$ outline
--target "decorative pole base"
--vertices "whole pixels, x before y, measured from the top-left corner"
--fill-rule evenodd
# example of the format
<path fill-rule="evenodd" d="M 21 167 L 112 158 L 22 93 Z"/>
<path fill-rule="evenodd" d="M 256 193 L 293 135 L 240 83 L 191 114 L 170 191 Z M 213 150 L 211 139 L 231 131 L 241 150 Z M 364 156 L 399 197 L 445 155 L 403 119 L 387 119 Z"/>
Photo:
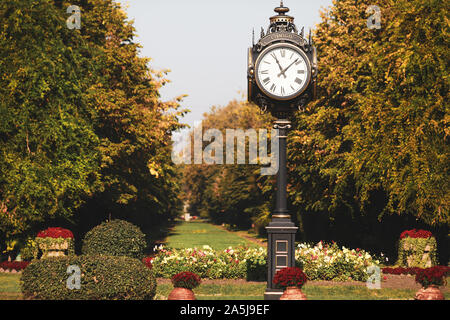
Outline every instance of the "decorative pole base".
<path fill-rule="evenodd" d="M 290 219 L 289 215 L 274 214 L 272 220 L 266 228 L 268 235 L 268 281 L 266 291 L 264 295 L 264 300 L 279 300 L 283 293 L 283 290 L 276 288 L 272 282 L 276 272 L 286 267 L 291 267 L 295 266 L 295 235 L 298 229 Z"/>

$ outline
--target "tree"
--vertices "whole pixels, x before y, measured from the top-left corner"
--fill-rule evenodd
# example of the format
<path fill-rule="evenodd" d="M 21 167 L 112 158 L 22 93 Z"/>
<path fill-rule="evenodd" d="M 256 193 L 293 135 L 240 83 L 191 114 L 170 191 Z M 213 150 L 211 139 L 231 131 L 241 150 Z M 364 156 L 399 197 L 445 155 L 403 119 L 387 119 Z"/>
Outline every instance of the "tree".
<path fill-rule="evenodd" d="M 290 151 L 292 185 L 290 195 L 304 221 L 310 219 L 307 213 L 316 213 L 324 217 L 327 222 L 328 237 L 336 236 L 333 232 L 340 223 L 343 231 L 338 234 L 343 237 L 353 229 L 353 237 L 365 241 L 372 237 L 371 242 L 386 246 L 380 238 L 384 235 L 390 245 L 398 238 L 399 229 L 412 224 L 420 224 L 444 234 L 449 222 L 448 111 L 448 22 L 446 16 L 449 5 L 443 1 L 369 1 L 335 0 L 331 8 L 322 13 L 322 22 L 317 26 L 314 37 L 319 54 L 319 99 L 308 106 L 307 113 L 297 114 L 297 125 L 291 136 L 293 142 Z M 367 29 L 368 5 L 378 5 L 382 10 L 381 30 Z M 397 224 L 392 224 L 392 214 L 398 215 Z M 390 229 L 385 226 L 391 222 Z"/>
<path fill-rule="evenodd" d="M 271 195 L 264 191 L 265 181 L 272 177 L 260 177 L 259 166 L 247 164 L 243 165 L 234 164 L 218 165 L 198 164 L 196 165 L 185 165 L 184 170 L 184 181 L 191 213 L 210 218 L 214 222 L 220 224 L 225 223 L 238 228 L 248 229 L 255 220 L 261 215 L 266 214 L 267 199 L 270 201 Z M 226 140 L 226 129 L 270 129 L 270 116 L 261 113 L 256 106 L 244 102 L 232 101 L 226 107 L 220 108 L 213 107 L 209 113 L 204 115 L 202 125 L 203 131 L 210 129 L 218 129 L 222 133 L 224 145 Z M 246 152 L 246 163 L 249 163 L 248 146 Z M 223 150 L 223 158 L 226 159 L 226 150 Z M 203 142 L 203 149 L 210 143 Z"/>
<path fill-rule="evenodd" d="M 33 233 L 44 224 L 70 224 L 81 233 L 111 216 L 130 220 L 142 226 L 157 226 L 174 217 L 180 209 L 178 170 L 170 161 L 170 133 L 183 126 L 178 121 L 186 110 L 178 111 L 180 97 L 168 102 L 161 102 L 158 91 L 167 81 L 164 77 L 166 72 L 155 72 L 148 67 L 149 59 L 138 57 L 140 45 L 134 42 L 135 28 L 115 1 L 22 1 L 15 0 L 0 3 L 0 58 L 0 85 L 0 153 L 0 201 L 2 208 L 0 215 L 0 233 L 7 238 Z M 81 9 L 82 24 L 80 29 L 69 30 L 66 25 L 68 5 L 78 5 Z"/>

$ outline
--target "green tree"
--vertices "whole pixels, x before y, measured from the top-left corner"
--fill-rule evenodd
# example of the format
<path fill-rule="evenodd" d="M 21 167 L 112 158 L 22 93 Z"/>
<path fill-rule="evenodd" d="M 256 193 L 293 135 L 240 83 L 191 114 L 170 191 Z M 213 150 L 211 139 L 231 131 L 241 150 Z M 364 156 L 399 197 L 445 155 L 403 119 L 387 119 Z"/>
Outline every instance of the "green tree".
<path fill-rule="evenodd" d="M 448 35 L 449 28 L 447 14 L 450 5 L 444 1 L 392 1 L 388 0 L 372 1 L 334 0 L 332 7 L 322 13 L 322 22 L 317 26 L 314 37 L 319 54 L 320 75 L 318 100 L 308 106 L 307 112 L 297 115 L 296 126 L 290 137 L 291 186 L 290 195 L 303 222 L 311 219 L 310 213 L 316 213 L 325 220 L 325 236 L 334 237 L 333 228 L 341 225 L 343 231 L 338 236 L 358 238 L 362 241 L 382 241 L 383 234 L 390 246 L 398 238 L 399 228 L 419 224 L 445 234 L 449 222 L 448 99 L 448 72 L 449 68 Z M 369 29 L 366 22 L 370 14 L 365 12 L 370 5 L 378 5 L 381 10 L 381 29 Z M 386 225 L 393 222 L 392 214 L 398 215 L 398 224 Z"/>
<path fill-rule="evenodd" d="M 191 214 L 199 214 L 210 219 L 216 223 L 224 223 L 241 228 L 249 228 L 254 220 L 266 213 L 267 201 L 271 201 L 271 194 L 264 191 L 265 181 L 272 178 L 260 176 L 260 165 L 252 165 L 248 164 L 242 165 L 232 164 L 216 165 L 185 165 L 184 170 L 184 181 L 190 208 Z M 225 107 L 221 108 L 213 107 L 209 113 L 205 114 L 202 123 L 203 131 L 210 129 L 219 129 L 222 133 L 224 146 L 226 141 L 226 129 L 265 129 L 270 130 L 270 116 L 261 113 L 256 106 L 244 102 L 232 101 Z M 248 144 L 246 150 L 246 163 L 249 163 Z M 204 149 L 210 142 L 203 142 Z M 223 159 L 226 159 L 225 150 L 223 150 Z"/>
<path fill-rule="evenodd" d="M 148 67 L 149 59 L 139 57 L 139 44 L 134 42 L 135 29 L 117 2 L 96 0 L 82 1 L 22 1 L 14 0 L 0 3 L 0 75 L 0 154 L 0 201 L 2 208 L 0 215 L 0 235 L 7 238 L 36 232 L 36 228 L 49 224 L 70 224 L 81 233 L 111 216 L 130 220 L 141 226 L 157 226 L 174 217 L 180 208 L 178 170 L 170 161 L 170 133 L 183 126 L 178 121 L 185 111 L 178 111 L 180 96 L 169 102 L 161 102 L 158 91 L 166 82 L 165 72 L 155 72 Z M 78 5 L 81 9 L 81 29 L 69 30 L 66 25 L 68 5 Z"/>

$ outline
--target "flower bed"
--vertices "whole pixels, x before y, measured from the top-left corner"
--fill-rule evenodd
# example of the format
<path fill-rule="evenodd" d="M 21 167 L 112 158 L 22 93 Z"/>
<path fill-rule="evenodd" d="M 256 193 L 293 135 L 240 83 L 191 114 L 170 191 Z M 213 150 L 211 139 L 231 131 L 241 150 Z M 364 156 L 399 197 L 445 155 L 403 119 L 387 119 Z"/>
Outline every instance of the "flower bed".
<path fill-rule="evenodd" d="M 384 267 L 386 268 L 382 268 L 382 270 L 383 274 L 404 275 L 415 275 L 423 270 L 432 269 L 430 268 L 424 268 L 414 267 L 410 268 L 398 267 Z M 450 267 L 444 266 L 438 266 L 433 268 L 438 268 L 443 271 L 447 273 L 445 274 L 450 274 Z"/>
<path fill-rule="evenodd" d="M 0 269 L 12 271 L 13 270 L 17 271 L 21 271 L 26 268 L 29 264 L 31 262 L 25 261 L 5 261 L 0 263 Z"/>
<path fill-rule="evenodd" d="M 349 249 L 345 247 L 339 247 L 334 241 L 331 245 L 321 242 L 313 246 L 306 244 L 299 244 L 295 252 L 296 256 L 296 260 L 300 262 L 303 266 L 303 270 L 307 275 L 309 280 L 322 280 L 345 281 L 349 280 L 362 281 L 366 281 L 368 277 L 367 268 L 372 265 L 379 265 L 379 261 L 373 258 L 371 254 L 361 249 Z"/>
<path fill-rule="evenodd" d="M 244 247 L 230 248 L 220 251 L 216 251 L 205 245 L 202 249 L 193 248 L 183 249 L 170 249 L 161 247 L 157 249 L 157 253 L 151 261 L 156 277 L 169 278 L 178 273 L 185 271 L 194 272 L 203 278 L 214 279 L 232 279 L 265 280 L 267 272 L 267 253 L 265 248 L 252 248 Z M 334 243 L 329 245 L 321 242 L 316 245 L 300 244 L 295 251 L 296 266 L 301 267 L 310 280 L 323 280 L 346 281 L 351 280 L 366 281 L 368 277 L 367 267 L 371 265 L 379 265 L 379 261 L 374 259 L 369 253 L 359 249 L 348 249 L 344 247 L 340 248 Z"/>
<path fill-rule="evenodd" d="M 265 273 L 266 257 L 266 250 L 263 248 L 255 249 L 244 247 L 230 248 L 220 251 L 216 251 L 208 246 L 203 246 L 202 249 L 195 248 L 179 249 L 171 249 L 160 247 L 156 256 L 152 259 L 151 263 L 156 276 L 166 278 L 172 278 L 175 274 L 186 271 L 194 272 L 202 278 L 215 279 L 249 279 L 262 277 L 251 273 Z"/>

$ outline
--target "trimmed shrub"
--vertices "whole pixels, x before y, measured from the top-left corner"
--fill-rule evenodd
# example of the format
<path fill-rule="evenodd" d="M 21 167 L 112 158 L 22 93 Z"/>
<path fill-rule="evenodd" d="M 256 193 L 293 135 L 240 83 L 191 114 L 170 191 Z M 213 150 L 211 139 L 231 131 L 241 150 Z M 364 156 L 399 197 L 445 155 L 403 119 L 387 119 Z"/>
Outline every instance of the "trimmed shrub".
<path fill-rule="evenodd" d="M 35 260 L 22 272 L 20 283 L 22 293 L 26 299 L 61 300 L 151 300 L 156 294 L 156 281 L 152 271 L 139 260 L 123 256 L 119 257 L 109 256 L 83 256 L 69 256 L 49 258 L 41 260 Z M 69 289 L 68 283 L 73 275 L 68 266 L 78 266 L 81 272 L 80 289 Z"/>
<path fill-rule="evenodd" d="M 87 233 L 83 241 L 82 254 L 93 255 L 126 256 L 139 259 L 143 259 L 146 246 L 145 236 L 138 227 L 124 220 L 113 220 L 111 221 L 105 222 L 95 227 Z"/>

